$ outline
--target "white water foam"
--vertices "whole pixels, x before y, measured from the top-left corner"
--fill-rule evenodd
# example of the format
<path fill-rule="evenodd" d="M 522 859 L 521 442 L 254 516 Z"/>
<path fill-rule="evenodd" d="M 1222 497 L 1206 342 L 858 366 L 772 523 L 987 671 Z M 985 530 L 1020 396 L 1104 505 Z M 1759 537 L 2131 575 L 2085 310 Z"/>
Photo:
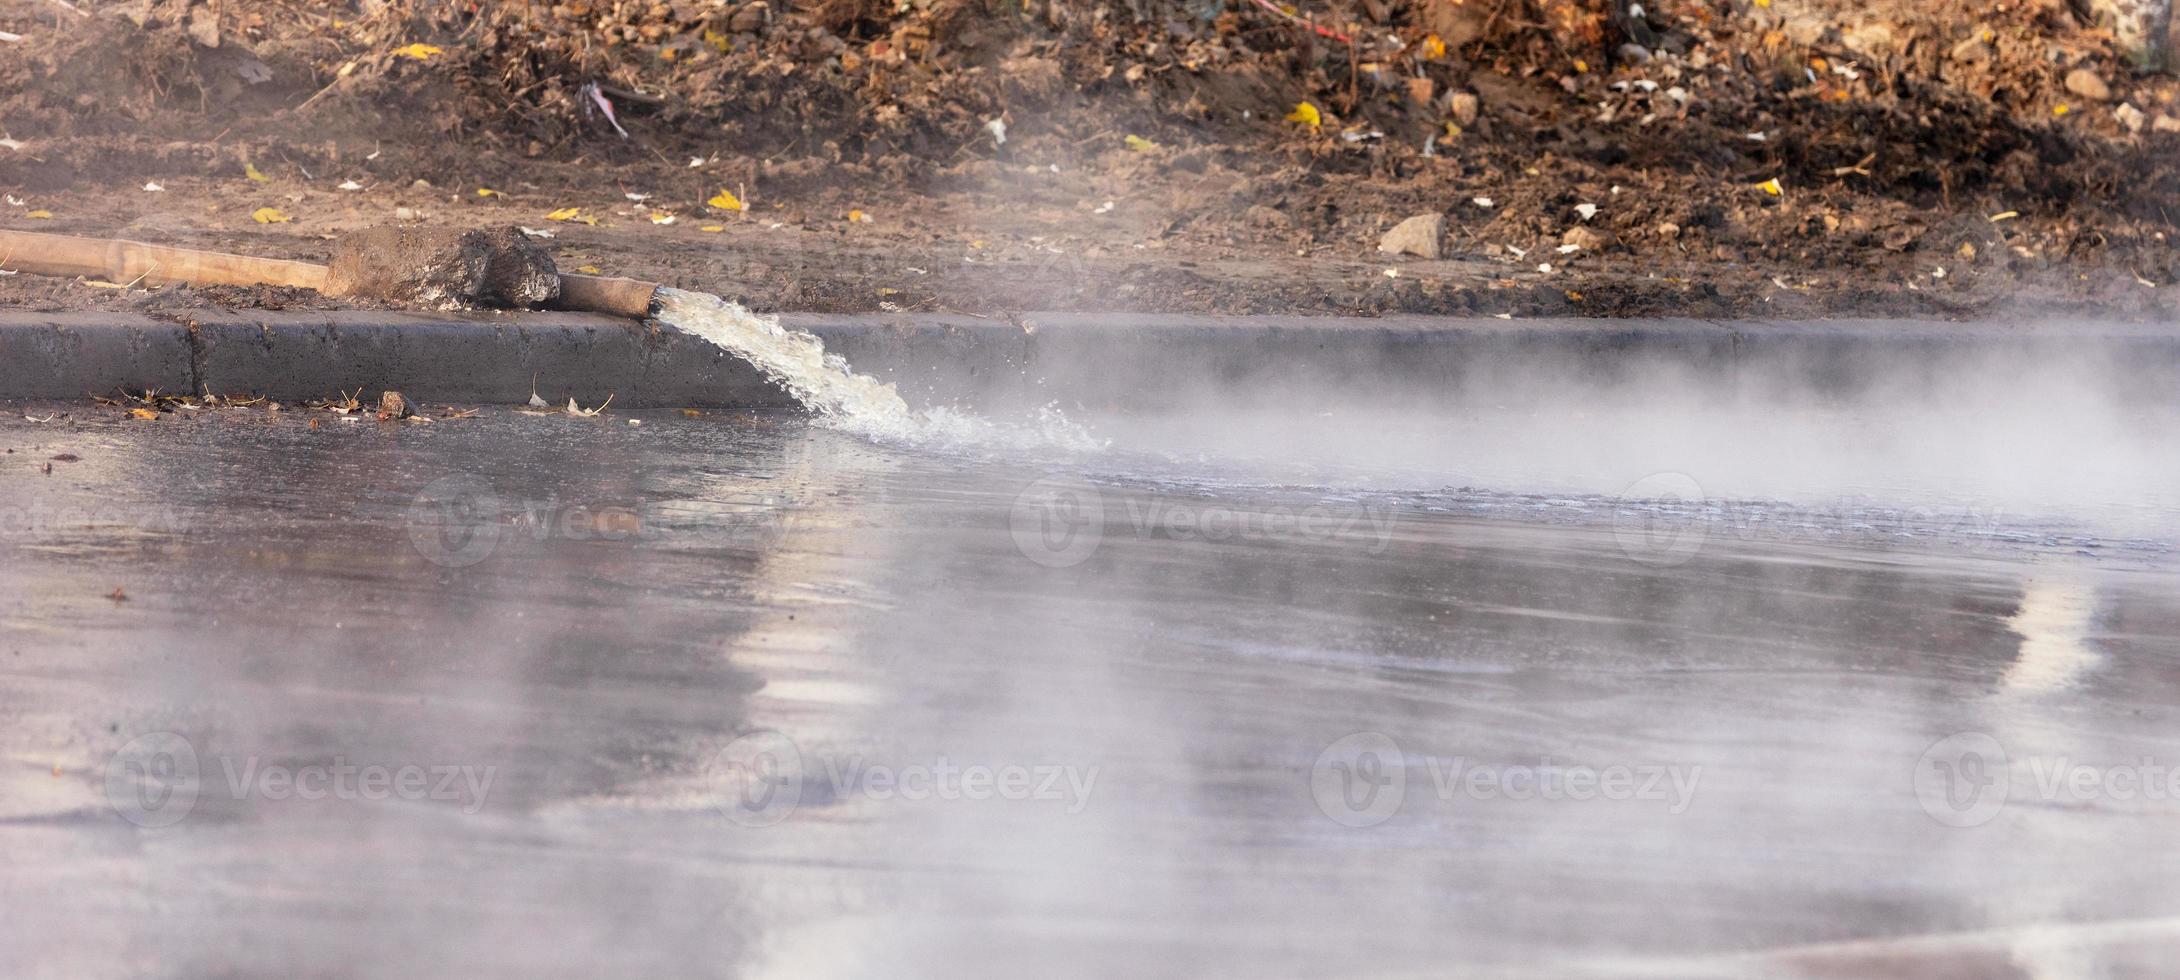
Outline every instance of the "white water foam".
<path fill-rule="evenodd" d="M 819 337 L 781 326 L 775 317 L 755 314 L 741 305 L 709 293 L 660 288 L 655 301 L 658 320 L 711 343 L 757 367 L 766 377 L 782 386 L 822 425 L 882 443 L 944 448 L 1094 451 L 1106 446 L 1051 406 L 1023 423 L 1004 423 L 945 407 L 914 411 L 891 385 L 855 372 L 840 355 L 827 353 Z"/>

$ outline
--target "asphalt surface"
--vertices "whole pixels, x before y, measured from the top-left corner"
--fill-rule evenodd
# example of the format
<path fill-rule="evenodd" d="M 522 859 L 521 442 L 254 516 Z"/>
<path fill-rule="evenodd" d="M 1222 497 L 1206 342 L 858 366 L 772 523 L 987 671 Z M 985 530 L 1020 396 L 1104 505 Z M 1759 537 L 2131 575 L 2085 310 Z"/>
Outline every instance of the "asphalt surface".
<path fill-rule="evenodd" d="M 74 403 L 8 411 L 0 432 L 0 854 L 0 962 L 20 977 L 340 975 L 863 977 L 868 976 L 2152 976 L 2180 946 L 2180 859 L 2169 846 L 2180 805 L 2180 602 L 2167 553 L 2146 545 L 2108 556 L 2094 534 L 1945 523 L 1925 513 L 1810 513 L 1752 530 L 1747 514 L 1588 496 L 1361 490 L 1194 478 L 1135 459 L 1047 459 L 879 448 L 780 414 L 530 416 L 503 409 L 426 425 L 232 408 L 138 422 Z"/>

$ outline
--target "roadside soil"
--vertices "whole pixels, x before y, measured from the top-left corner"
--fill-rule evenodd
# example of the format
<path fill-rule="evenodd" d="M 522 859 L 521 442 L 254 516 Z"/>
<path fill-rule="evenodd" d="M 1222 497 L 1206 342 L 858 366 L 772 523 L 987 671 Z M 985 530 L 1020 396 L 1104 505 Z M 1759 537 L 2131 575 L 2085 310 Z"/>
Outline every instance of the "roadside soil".
<path fill-rule="evenodd" d="M 1103 3 L 980 0 L 308 4 L 289 0 L 0 0 L 0 111 L 0 227 L 114 237 L 323 261 L 342 232 L 395 223 L 522 226 L 553 246 L 560 268 L 649 278 L 778 311 L 942 310 L 992 316 L 1035 310 L 1747 317 L 2080 315 L 2169 318 L 2180 273 L 2180 114 L 2174 78 L 2124 68 L 2105 33 L 2062 0 L 1992 5 L 1804 0 L 1655 3 L 1637 26 L 1616 24 L 1605 5 L 1556 0 L 1316 0 L 1270 9 L 1247 0 Z M 306 290 L 173 287 L 0 276 L 0 306 L 37 309 L 345 306 Z M 1379 251 L 1388 230 L 1413 215 L 1444 216 L 1439 258 Z"/>

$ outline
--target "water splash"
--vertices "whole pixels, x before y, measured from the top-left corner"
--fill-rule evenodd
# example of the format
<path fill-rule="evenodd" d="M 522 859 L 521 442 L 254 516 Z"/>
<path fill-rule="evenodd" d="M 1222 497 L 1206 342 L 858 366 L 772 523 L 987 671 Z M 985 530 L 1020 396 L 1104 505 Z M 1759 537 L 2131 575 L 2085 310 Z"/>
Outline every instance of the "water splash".
<path fill-rule="evenodd" d="M 945 407 L 914 411 L 891 385 L 854 372 L 842 356 L 826 352 L 820 339 L 808 332 L 782 327 L 775 317 L 758 315 L 735 302 L 707 293 L 662 288 L 657 292 L 656 315 L 660 321 L 707 341 L 751 363 L 811 413 L 816 423 L 882 443 L 961 448 L 1099 450 L 1106 445 L 1050 406 L 1023 423 L 1003 423 Z"/>

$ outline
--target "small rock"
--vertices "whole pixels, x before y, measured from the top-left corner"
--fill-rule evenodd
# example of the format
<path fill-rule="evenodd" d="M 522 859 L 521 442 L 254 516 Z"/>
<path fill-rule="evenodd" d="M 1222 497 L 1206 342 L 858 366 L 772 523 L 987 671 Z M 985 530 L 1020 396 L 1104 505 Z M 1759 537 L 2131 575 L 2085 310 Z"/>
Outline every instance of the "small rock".
<path fill-rule="evenodd" d="M 1575 246 L 1586 251 L 1600 251 L 1609 243 L 1605 236 L 1589 227 L 1579 225 L 1569 229 L 1562 237 L 1561 241 L 1563 245 Z"/>
<path fill-rule="evenodd" d="M 191 10 L 187 32 L 192 39 L 206 48 L 219 48 L 221 41 L 216 7 L 201 6 Z"/>
<path fill-rule="evenodd" d="M 768 4 L 760 2 L 748 4 L 736 10 L 727 23 L 728 33 L 754 33 L 763 26 L 768 8 Z"/>
<path fill-rule="evenodd" d="M 1950 59 L 1957 62 L 1969 63 L 1989 61 L 1993 53 L 1989 45 L 1979 36 L 1970 36 L 1955 44 L 1948 52 Z"/>
<path fill-rule="evenodd" d="M 2152 122 L 2151 127 L 2154 131 L 2167 133 L 2180 132 L 2180 119 L 2161 112 Z"/>
<path fill-rule="evenodd" d="M 1671 222 L 1662 222 L 1657 227 L 1656 231 L 1661 238 L 1674 239 L 1680 235 L 1681 229 L 1678 224 Z"/>
<path fill-rule="evenodd" d="M 1449 96 L 1448 107 L 1457 124 L 1465 128 L 1474 124 L 1480 112 L 1480 100 L 1475 94 L 1466 92 L 1455 92 Z"/>
<path fill-rule="evenodd" d="M 2144 127 L 2146 120 L 2144 113 L 2130 103 L 2123 103 L 2114 109 L 2115 119 L 2130 132 L 2137 133 L 2141 132 Z"/>
<path fill-rule="evenodd" d="M 1394 254 L 1413 254 L 1428 259 L 1437 259 L 1442 255 L 1441 242 L 1445 227 L 1445 216 L 1440 213 L 1429 213 L 1410 217 L 1402 221 L 1383 236 L 1378 247 L 1379 252 Z"/>
<path fill-rule="evenodd" d="M 377 418 L 382 421 L 405 418 L 413 414 L 403 395 L 397 391 L 389 390 L 383 393 Z"/>
<path fill-rule="evenodd" d="M 399 206 L 394 209 L 394 216 L 396 220 L 403 221 L 410 221 L 417 220 L 420 216 L 418 212 L 414 209 L 406 206 Z"/>
<path fill-rule="evenodd" d="M 1630 63 L 1646 63 L 1652 60 L 1653 54 L 1649 49 L 1639 44 L 1630 42 L 1622 44 L 1617 50 L 1621 58 Z"/>
<path fill-rule="evenodd" d="M 2111 90 L 2104 80 L 2094 72 L 2085 68 L 2077 68 L 2066 75 L 2064 82 L 2066 90 L 2082 98 L 2093 101 L 2107 101 L 2111 96 Z"/>
<path fill-rule="evenodd" d="M 420 178 L 412 182 L 411 188 L 417 190 L 428 190 L 432 188 L 432 184 L 427 180 Z"/>

